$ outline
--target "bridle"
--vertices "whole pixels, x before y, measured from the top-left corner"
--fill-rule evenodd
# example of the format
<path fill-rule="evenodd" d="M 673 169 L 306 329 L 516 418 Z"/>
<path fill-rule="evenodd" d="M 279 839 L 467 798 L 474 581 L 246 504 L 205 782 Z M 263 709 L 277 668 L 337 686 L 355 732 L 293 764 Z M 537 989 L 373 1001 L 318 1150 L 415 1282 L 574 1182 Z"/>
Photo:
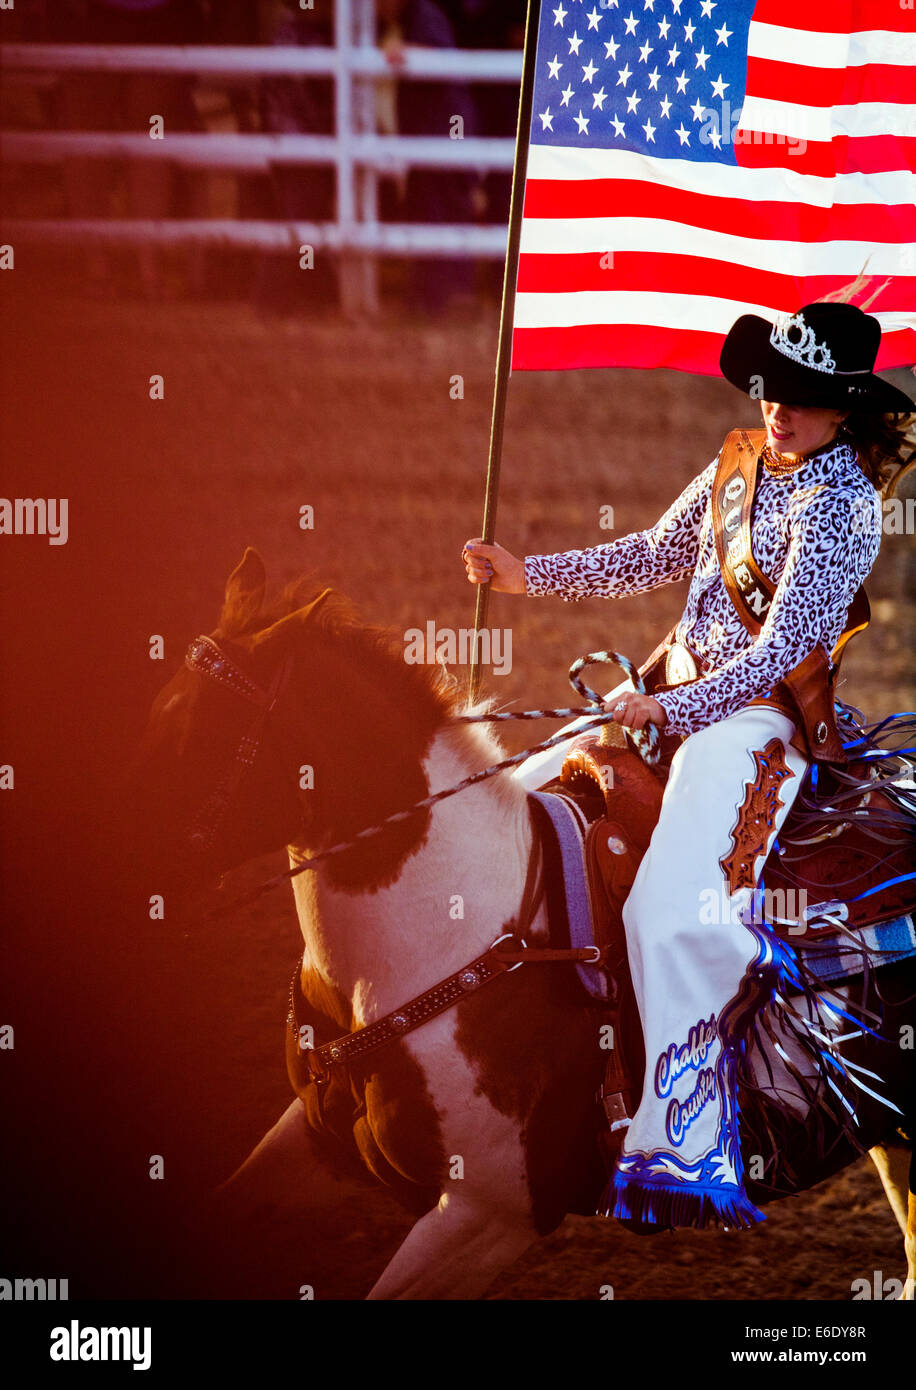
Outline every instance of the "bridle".
<path fill-rule="evenodd" d="M 266 720 L 274 709 L 288 681 L 292 665 L 292 653 L 288 653 L 274 675 L 268 688 L 263 687 L 242 671 L 213 638 L 201 634 L 190 644 L 185 657 L 185 666 L 190 670 L 204 676 L 232 692 L 255 708 L 251 721 L 241 737 L 234 756 L 226 772 L 200 806 L 187 829 L 190 847 L 197 853 L 205 853 L 211 849 L 231 803 L 254 764 L 260 749 Z"/>

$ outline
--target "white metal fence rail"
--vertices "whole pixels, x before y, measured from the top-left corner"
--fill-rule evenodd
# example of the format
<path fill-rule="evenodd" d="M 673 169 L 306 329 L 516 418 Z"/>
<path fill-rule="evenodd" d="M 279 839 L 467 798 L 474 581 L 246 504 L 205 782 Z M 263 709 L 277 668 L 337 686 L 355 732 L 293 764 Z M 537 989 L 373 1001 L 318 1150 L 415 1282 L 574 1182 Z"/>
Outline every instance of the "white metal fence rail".
<path fill-rule="evenodd" d="M 0 161 L 49 164 L 72 158 L 125 158 L 131 161 L 171 161 L 191 168 L 259 172 L 279 164 L 333 165 L 336 172 L 336 214 L 333 222 L 202 219 L 3 219 L 3 241 L 38 239 L 49 242 L 97 241 L 210 244 L 275 251 L 296 250 L 303 245 L 332 249 L 341 261 L 341 294 L 347 306 L 375 312 L 378 307 L 377 258 L 386 255 L 505 258 L 507 229 L 499 225 L 386 223 L 378 219 L 378 178 L 414 167 L 511 172 L 515 142 L 510 138 L 378 135 L 375 130 L 374 84 L 381 80 L 486 82 L 519 85 L 522 54 L 512 51 L 473 51 L 405 47 L 403 64 L 394 69 L 376 46 L 373 0 L 335 0 L 335 47 L 104 46 L 85 44 L 7 44 L 0 47 L 5 82 L 27 82 L 66 72 L 138 72 L 194 74 L 226 84 L 249 83 L 260 77 L 331 77 L 334 83 L 335 135 L 166 132 L 160 140 L 139 132 L 0 132 Z"/>

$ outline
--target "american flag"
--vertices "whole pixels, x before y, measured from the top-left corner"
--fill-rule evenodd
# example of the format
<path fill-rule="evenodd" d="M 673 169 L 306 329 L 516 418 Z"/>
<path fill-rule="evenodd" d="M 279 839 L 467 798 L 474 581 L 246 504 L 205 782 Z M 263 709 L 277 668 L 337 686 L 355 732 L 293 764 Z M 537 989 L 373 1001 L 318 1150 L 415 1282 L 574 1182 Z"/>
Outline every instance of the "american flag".
<path fill-rule="evenodd" d="M 889 281 L 868 307 L 884 329 L 878 369 L 916 362 L 916 10 L 905 0 L 566 0 L 541 0 L 515 311 L 512 364 L 517 370 L 598 366 L 668 367 L 716 375 L 722 339 L 739 314 L 751 312 L 773 320 L 848 284 L 864 271 L 868 283 L 857 303 Z"/>

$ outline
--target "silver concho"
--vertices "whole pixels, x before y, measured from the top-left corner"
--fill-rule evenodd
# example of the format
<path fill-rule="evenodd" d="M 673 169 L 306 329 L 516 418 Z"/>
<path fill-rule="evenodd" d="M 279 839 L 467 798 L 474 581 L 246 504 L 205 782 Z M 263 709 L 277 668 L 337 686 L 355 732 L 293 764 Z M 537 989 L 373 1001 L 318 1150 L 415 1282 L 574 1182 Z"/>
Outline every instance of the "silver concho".
<path fill-rule="evenodd" d="M 462 990 L 469 991 L 477 987 L 480 982 L 479 976 L 476 971 L 471 968 L 462 972 L 458 978 L 458 982 Z"/>
<path fill-rule="evenodd" d="M 397 1032 L 403 1032 L 408 1026 L 408 1018 L 403 1014 L 399 1013 L 392 1016 L 390 1020 L 390 1027 Z"/>
<path fill-rule="evenodd" d="M 666 657 L 665 671 L 666 683 L 673 685 L 695 679 L 698 674 L 696 663 L 691 653 L 684 645 L 675 642 L 669 650 Z"/>

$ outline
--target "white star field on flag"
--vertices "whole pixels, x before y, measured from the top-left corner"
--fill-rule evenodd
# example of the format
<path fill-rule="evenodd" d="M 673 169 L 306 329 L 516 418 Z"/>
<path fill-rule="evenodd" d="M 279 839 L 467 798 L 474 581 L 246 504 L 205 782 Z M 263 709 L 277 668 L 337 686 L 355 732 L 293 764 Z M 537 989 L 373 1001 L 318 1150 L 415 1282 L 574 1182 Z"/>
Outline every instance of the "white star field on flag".
<path fill-rule="evenodd" d="M 654 153 L 714 159 L 729 136 L 733 122 L 732 97 L 742 98 L 740 86 L 734 92 L 728 50 L 735 31 L 728 27 L 725 0 L 607 0 L 562 0 L 554 7 L 549 4 L 542 18 L 531 138 L 553 137 L 558 143 L 612 145 Z"/>

